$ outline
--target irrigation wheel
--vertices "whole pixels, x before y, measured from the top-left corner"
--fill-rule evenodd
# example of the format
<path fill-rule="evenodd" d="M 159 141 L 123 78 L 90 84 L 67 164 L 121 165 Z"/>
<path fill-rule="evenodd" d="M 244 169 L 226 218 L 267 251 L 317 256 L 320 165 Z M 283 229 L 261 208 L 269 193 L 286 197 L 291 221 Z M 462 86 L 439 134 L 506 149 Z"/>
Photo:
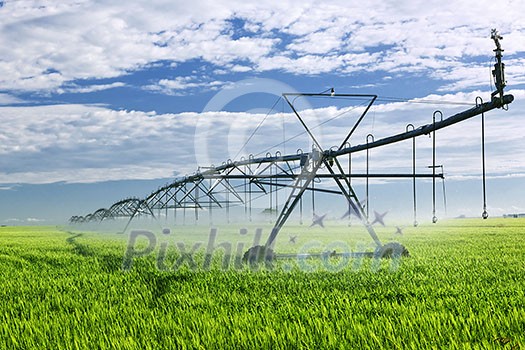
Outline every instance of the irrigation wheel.
<path fill-rule="evenodd" d="M 249 263 L 250 265 L 254 265 L 263 262 L 267 264 L 271 264 L 275 256 L 274 250 L 263 245 L 258 245 L 250 248 L 244 253 L 242 261 L 245 263 Z"/>

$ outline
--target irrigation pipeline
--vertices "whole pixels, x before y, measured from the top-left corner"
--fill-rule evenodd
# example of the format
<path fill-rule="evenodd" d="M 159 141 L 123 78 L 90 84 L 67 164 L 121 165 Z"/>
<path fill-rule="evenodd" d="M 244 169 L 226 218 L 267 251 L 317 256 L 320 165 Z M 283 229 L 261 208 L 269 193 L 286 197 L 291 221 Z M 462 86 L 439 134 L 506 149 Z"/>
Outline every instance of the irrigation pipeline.
<path fill-rule="evenodd" d="M 502 99 L 496 98 L 489 102 L 480 104 L 468 110 L 459 113 L 437 122 L 421 126 L 419 128 L 392 136 L 354 146 L 345 147 L 338 150 L 328 150 L 324 151 L 324 155 L 331 158 L 340 156 L 386 145 L 398 142 L 423 135 L 427 135 L 436 130 L 444 128 L 489 111 L 512 103 L 514 99 L 513 95 L 505 95 Z M 268 157 L 250 158 L 234 162 L 230 160 L 222 165 L 198 174 L 192 175 L 184 179 L 205 177 L 228 169 L 240 166 L 253 164 L 268 163 L 283 161 L 297 161 L 309 154 L 307 153 L 297 153 L 299 154 L 283 155 Z"/>
<path fill-rule="evenodd" d="M 422 126 L 414 130 L 388 137 L 372 142 L 342 149 L 337 151 L 329 151 L 328 155 L 331 157 L 335 157 L 346 154 L 365 150 L 405 140 L 423 135 L 427 135 L 434 131 L 441 129 L 497 108 L 501 108 L 506 105 L 511 103 L 514 99 L 513 95 L 505 95 L 502 99 L 496 98 L 489 102 L 478 105 L 468 110 L 456 114 L 440 121 Z"/>
<path fill-rule="evenodd" d="M 513 95 L 506 95 L 502 97 L 494 97 L 490 102 L 477 104 L 476 106 L 468 110 L 461 112 L 442 120 L 429 124 L 392 136 L 373 141 L 367 140 L 368 143 L 352 146 L 346 141 L 341 148 L 322 151 L 323 158 L 328 159 L 333 159 L 339 156 L 356 152 L 367 150 L 378 147 L 429 134 L 435 131 L 449 126 L 481 114 L 483 117 L 485 112 L 498 108 L 503 108 L 514 101 Z M 149 208 L 142 208 L 143 204 L 158 194 L 171 188 L 175 188 L 204 179 L 234 178 L 236 176 L 230 173 L 235 169 L 240 169 L 240 167 L 256 164 L 299 161 L 306 161 L 311 154 L 300 151 L 295 154 L 285 155 L 277 154 L 274 156 L 268 154 L 264 157 L 255 157 L 252 155 L 247 159 L 242 159 L 238 161 L 229 160 L 218 166 L 213 166 L 202 172 L 200 170 L 191 175 L 176 179 L 171 183 L 158 189 L 149 195 L 145 200 L 131 199 L 127 199 L 112 206 L 112 208 L 120 204 L 123 206 L 130 206 L 130 208 L 125 207 L 127 214 L 132 215 L 140 210 L 149 210 Z M 315 174 L 318 178 L 326 176 L 333 178 L 338 178 L 337 174 Z M 256 178 L 258 174 L 244 174 L 243 177 L 250 178 Z M 376 176 L 394 177 L 396 175 L 378 174 Z M 358 177 L 363 176 L 358 174 L 347 174 L 353 177 Z M 374 174 L 368 174 L 368 177 L 374 177 Z M 438 173 L 431 177 L 440 177 Z M 290 174 L 292 179 L 294 174 Z"/>
<path fill-rule="evenodd" d="M 247 159 L 236 161 L 229 160 L 218 167 L 212 167 L 202 172 L 198 171 L 194 174 L 177 179 L 171 183 L 158 189 L 152 193 L 143 201 L 136 198 L 131 198 L 115 203 L 111 208 L 122 207 L 126 215 L 133 215 L 140 210 L 152 211 L 147 206 L 143 209 L 143 203 L 153 198 L 158 194 L 169 189 L 187 185 L 190 182 L 197 182 L 203 179 L 222 179 L 245 178 L 255 179 L 260 176 L 256 174 L 245 174 L 238 176 L 230 174 L 234 169 L 255 164 L 298 161 L 305 161 L 309 157 L 309 153 L 297 152 L 296 154 L 286 155 L 277 154 L 273 156 L 269 155 L 259 158 L 251 156 Z M 477 103 L 475 107 L 442 120 L 425 125 L 415 129 L 412 125 L 412 130 L 406 129 L 406 132 L 382 139 L 371 141 L 367 139 L 367 144 L 352 146 L 346 142 L 342 148 L 336 150 L 332 149 L 323 152 L 323 157 L 330 159 L 343 155 L 370 149 L 424 135 L 481 114 L 484 118 L 484 113 L 496 108 L 501 108 L 511 103 L 515 98 L 511 95 L 506 95 L 502 97 L 497 97 L 486 103 Z M 345 177 L 406 177 L 402 174 L 351 174 L 350 170 L 348 174 L 315 174 L 316 178 L 328 177 L 332 178 Z M 102 209 L 87 217 L 91 218 L 101 216 L 103 219 L 110 210 Z M 282 177 L 297 178 L 297 175 L 291 174 L 274 174 L 273 177 L 278 178 Z M 485 188 L 483 188 L 484 196 L 484 218 L 486 214 L 486 199 Z M 432 178 L 442 177 L 442 174 L 432 174 Z M 426 176 L 413 174 L 413 178 Z M 483 174 L 484 170 L 484 153 L 483 155 Z M 484 131 L 483 129 L 482 141 L 484 141 Z M 269 176 L 265 175 L 259 177 L 266 178 Z"/>
<path fill-rule="evenodd" d="M 325 157 L 330 158 L 334 158 L 342 155 L 349 154 L 374 148 L 429 134 L 435 131 L 449 126 L 497 108 L 501 108 L 513 102 L 514 98 L 513 95 L 506 95 L 501 98 L 495 98 L 489 102 L 479 104 L 472 108 L 431 124 L 423 125 L 418 128 L 411 130 L 392 136 L 354 146 L 349 146 L 336 150 L 330 149 L 323 152 Z M 308 156 L 308 153 L 302 153 L 261 157 L 256 158 L 252 156 L 247 159 L 236 161 L 229 160 L 222 165 L 214 167 L 203 172 L 199 172 L 176 180 L 171 184 L 158 190 L 150 195 L 151 196 L 169 187 L 173 187 L 175 183 L 182 183 L 193 182 L 205 178 L 213 178 L 225 171 L 247 165 L 279 162 L 298 161 Z M 248 175 L 248 177 L 254 177 L 254 175 Z"/>

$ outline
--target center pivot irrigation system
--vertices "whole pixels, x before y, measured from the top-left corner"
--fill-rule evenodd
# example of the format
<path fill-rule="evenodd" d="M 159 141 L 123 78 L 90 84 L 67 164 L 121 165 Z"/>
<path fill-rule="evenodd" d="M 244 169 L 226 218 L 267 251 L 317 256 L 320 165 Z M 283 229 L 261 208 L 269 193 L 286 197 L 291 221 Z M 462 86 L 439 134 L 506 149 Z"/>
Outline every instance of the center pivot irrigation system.
<path fill-rule="evenodd" d="M 444 178 L 443 174 L 435 171 L 442 166 L 436 164 L 435 132 L 439 130 L 476 116 L 482 115 L 483 205 L 483 218 L 487 219 L 485 188 L 484 113 L 497 108 L 507 109 L 507 105 L 513 101 L 513 96 L 504 94 L 505 81 L 500 42 L 501 37 L 496 30 L 492 30 L 491 37 L 496 45 L 494 66 L 492 73 L 496 89 L 491 95 L 491 100 L 484 103 L 479 96 L 474 107 L 446 118 L 438 111 L 434 112 L 432 123 L 417 127 L 409 124 L 404 132 L 376 140 L 369 134 L 365 143 L 351 146 L 349 140 L 360 125 L 378 96 L 359 94 L 336 94 L 333 90 L 322 93 L 286 93 L 282 96 L 306 132 L 312 144 L 311 152 L 298 151 L 294 154 L 281 155 L 279 151 L 274 155 L 268 153 L 263 157 L 250 156 L 236 161 L 229 160 L 218 166 L 213 166 L 176 180 L 158 189 L 145 198 L 128 198 L 115 203 L 108 209 L 103 208 L 85 216 L 74 216 L 69 219 L 71 224 L 93 223 L 122 218 L 127 219 L 126 230 L 133 219 L 140 216 L 156 217 L 154 213 L 169 215 L 170 211 L 177 221 L 177 212 L 184 213 L 182 220 L 184 224 L 186 210 L 194 210 L 195 220 L 199 221 L 199 213 L 206 209 L 211 224 L 214 210 L 223 210 L 220 215 L 229 219 L 230 207 L 243 206 L 246 217 L 252 220 L 252 201 L 262 196 L 270 196 L 270 210 L 278 214 L 265 244 L 252 247 L 244 254 L 244 259 L 250 262 L 258 260 L 269 260 L 279 256 L 274 254 L 273 249 L 276 238 L 294 210 L 299 207 L 302 222 L 303 198 L 307 192 L 312 194 L 312 203 L 315 207 L 313 195 L 317 193 L 327 193 L 343 196 L 349 205 L 346 216 L 353 215 L 360 220 L 377 247 L 374 253 L 362 252 L 353 254 L 376 254 L 382 257 L 396 255 L 408 255 L 408 251 L 399 243 L 382 243 L 369 219 L 368 195 L 365 199 L 367 205 L 362 205 L 352 185 L 352 178 L 366 178 L 368 187 L 368 178 L 411 178 L 413 183 L 414 225 L 417 226 L 416 207 L 416 178 L 433 178 L 433 222 L 437 222 L 436 211 L 436 178 Z M 358 99 L 367 101 L 354 124 L 338 146 L 324 149 L 295 106 L 294 100 L 301 97 Z M 413 139 L 412 173 L 406 174 L 399 173 L 383 174 L 370 174 L 367 167 L 366 174 L 352 174 L 351 163 L 352 154 L 400 142 Z M 415 154 L 415 138 L 423 135 L 431 135 L 433 139 L 432 174 L 416 173 Z M 278 192 L 280 188 L 288 188 L 287 197 L 279 211 L 272 209 L 272 195 L 276 204 Z M 323 179 L 331 179 L 337 187 L 329 189 L 316 186 Z M 348 162 L 340 163 L 341 156 L 348 156 Z"/>

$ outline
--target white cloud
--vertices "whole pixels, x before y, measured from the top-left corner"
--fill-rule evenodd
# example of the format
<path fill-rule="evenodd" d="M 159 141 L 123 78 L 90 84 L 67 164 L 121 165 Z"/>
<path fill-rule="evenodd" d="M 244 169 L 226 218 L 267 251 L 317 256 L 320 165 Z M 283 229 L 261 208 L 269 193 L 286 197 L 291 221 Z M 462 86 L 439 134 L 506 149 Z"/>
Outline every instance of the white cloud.
<path fill-rule="evenodd" d="M 253 69 L 248 66 L 238 65 L 234 65 L 231 67 L 231 71 L 236 72 L 248 72 L 252 70 Z"/>
<path fill-rule="evenodd" d="M 4 222 L 9 223 L 21 223 L 32 224 L 45 222 L 48 220 L 36 218 L 33 217 L 29 217 L 24 219 L 16 218 L 9 218 L 4 220 Z"/>
<path fill-rule="evenodd" d="M 151 91 L 158 92 L 168 95 L 174 95 L 183 96 L 189 94 L 198 88 L 205 91 L 209 90 L 213 91 L 231 84 L 231 82 L 214 80 L 212 81 L 207 81 L 196 76 L 180 76 L 173 79 L 162 79 L 154 84 L 144 86 L 143 89 Z"/>
<path fill-rule="evenodd" d="M 26 218 L 26 221 L 31 223 L 44 222 L 47 220 L 30 217 L 27 217 L 29 218 Z"/>
<path fill-rule="evenodd" d="M 67 87 L 60 88 L 56 91 L 61 94 L 64 93 L 87 93 L 94 92 L 126 86 L 126 84 L 122 82 L 115 82 L 108 84 L 100 84 L 85 86 L 79 86 L 75 84 Z"/>
<path fill-rule="evenodd" d="M 77 182 L 82 181 L 92 182 L 105 179 L 140 178 L 155 178 L 172 175 L 175 166 L 171 154 L 173 150 L 191 142 L 191 133 L 187 136 L 187 128 L 193 125 L 193 115 L 180 114 L 175 117 L 171 115 L 155 116 L 154 113 L 114 111 L 99 107 L 75 105 L 57 105 L 37 107 L 0 108 L 0 113 L 4 124 L 0 149 L 2 169 L 0 176 L 0 182 L 7 183 L 27 182 L 34 183 L 65 181 Z M 191 147 L 176 158 L 182 164 L 194 164 Z"/>
<path fill-rule="evenodd" d="M 0 183 L 92 182 L 125 179 L 150 179 L 171 177 L 174 172 L 185 174 L 197 170 L 197 164 L 202 165 L 194 147 L 195 143 L 206 145 L 209 161 L 217 165 L 229 158 L 234 159 L 250 155 L 263 156 L 268 152 L 295 153 L 298 148 L 309 150 L 309 139 L 295 118 L 288 112 L 267 115 L 267 111 L 255 110 L 251 112 L 221 112 L 161 114 L 132 111 L 115 111 L 103 107 L 80 105 L 54 105 L 33 107 L 0 107 L 0 116 L 3 123 L 0 138 Z M 487 169 L 491 176 L 503 176 L 525 173 L 525 166 L 521 160 L 525 157 L 525 146 L 520 122 L 525 90 L 515 90 L 516 101 L 510 105 L 508 111 L 497 109 L 486 114 Z M 450 175 L 461 176 L 480 172 L 480 121 L 477 117 L 437 132 L 438 160 Z M 365 143 L 367 134 L 372 133 L 376 140 L 405 131 L 407 123 L 412 123 L 417 127 L 431 123 L 434 106 L 426 103 L 398 102 L 375 105 L 350 140 L 353 145 Z M 341 108 L 330 107 L 330 101 L 325 109 L 301 110 L 305 120 L 326 148 L 340 143 L 363 108 L 349 109 L 345 114 Z M 407 141 L 393 146 L 371 150 L 373 170 L 378 172 L 396 169 L 409 169 L 411 165 L 411 143 Z M 425 167 L 431 163 L 432 138 L 420 137 L 417 141 L 418 167 Z M 459 93 L 454 95 L 428 96 L 424 101 L 473 101 L 476 94 Z M 446 117 L 469 107 L 459 105 L 438 105 Z M 356 170 L 364 167 L 364 154 L 353 154 Z M 252 138 L 253 131 L 262 120 L 266 120 Z M 283 139 L 295 137 L 283 144 Z"/>
<path fill-rule="evenodd" d="M 505 55 L 511 56 L 525 51 L 525 32 L 522 1 L 489 2 L 467 1 L 456 3 L 403 1 L 392 3 L 378 0 L 356 6 L 344 1 L 300 1 L 263 2 L 259 1 L 219 1 L 197 0 L 190 6 L 180 1 L 135 1 L 132 5 L 105 0 L 96 2 L 80 1 L 67 4 L 27 0 L 23 1 L 7 1 L 0 10 L 2 15 L 0 49 L 0 84 L 4 89 L 23 90 L 52 90 L 77 79 L 96 78 L 116 78 L 135 70 L 144 69 L 158 61 L 166 61 L 175 64 L 192 60 L 201 60 L 229 70 L 240 72 L 255 69 L 262 71 L 279 69 L 296 74 L 349 73 L 356 71 L 421 72 L 440 80 L 449 80 L 446 87 L 458 90 L 463 87 L 456 82 L 470 76 L 469 83 L 477 87 L 486 79 L 472 68 L 472 59 L 489 56 L 493 46 L 488 38 L 490 28 L 498 26 L 504 36 Z M 516 73 L 523 82 L 523 60 L 518 59 L 513 62 Z M 232 25 L 234 19 L 242 20 L 244 32 L 237 32 Z"/>

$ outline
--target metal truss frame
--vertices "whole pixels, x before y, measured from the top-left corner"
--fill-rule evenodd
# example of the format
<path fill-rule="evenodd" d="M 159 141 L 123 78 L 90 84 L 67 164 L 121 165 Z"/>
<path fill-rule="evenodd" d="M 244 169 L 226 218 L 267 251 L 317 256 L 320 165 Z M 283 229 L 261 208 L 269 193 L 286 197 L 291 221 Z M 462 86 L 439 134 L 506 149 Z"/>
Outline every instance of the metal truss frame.
<path fill-rule="evenodd" d="M 254 195 L 270 196 L 270 209 L 272 209 L 272 195 L 277 196 L 277 189 L 286 187 L 290 190 L 287 198 L 280 210 L 273 227 L 265 244 L 265 248 L 272 248 L 280 231 L 306 192 L 324 192 L 343 196 L 348 203 L 348 211 L 360 219 L 378 248 L 383 246 L 357 196 L 351 182 L 351 178 L 413 178 L 432 178 L 435 192 L 435 178 L 444 178 L 443 173 L 436 173 L 435 154 L 435 132 L 460 122 L 498 108 L 504 108 L 514 100 L 513 95 L 503 95 L 504 84 L 502 59 L 497 32 L 493 36 L 497 46 L 496 53 L 497 62 L 493 74 L 498 76 L 497 89 L 492 95 L 490 101 L 485 103 L 476 102 L 476 106 L 436 122 L 435 111 L 432 123 L 416 128 L 410 123 L 404 132 L 376 140 L 367 138 L 367 142 L 352 146 L 348 142 L 376 100 L 378 95 L 321 93 L 284 93 L 283 97 L 310 138 L 313 145 L 311 152 L 299 150 L 294 154 L 281 155 L 279 151 L 274 155 L 268 154 L 264 157 L 255 157 L 251 155 L 238 161 L 229 160 L 219 166 L 200 169 L 193 174 L 175 180 L 171 183 L 159 188 L 143 199 L 135 198 L 124 199 L 114 204 L 108 209 L 102 208 L 85 216 L 74 216 L 69 219 L 71 224 L 102 221 L 119 218 L 129 218 L 126 228 L 135 217 L 144 215 L 155 217 L 154 212 L 158 210 L 158 217 L 163 210 L 168 217 L 168 210 L 173 210 L 175 217 L 178 210 L 194 209 L 197 221 L 199 210 L 208 209 L 211 218 L 212 209 L 225 209 L 229 218 L 229 207 L 234 206 L 244 206 L 246 214 L 251 218 L 251 205 Z M 430 134 L 433 136 L 433 161 L 431 174 L 417 174 L 415 170 L 415 142 L 414 140 L 413 172 L 409 174 L 394 173 L 390 174 L 369 174 L 367 168 L 367 174 L 354 174 L 350 171 L 345 171 L 339 160 L 341 156 L 369 150 Z M 366 99 L 369 101 L 338 147 L 324 150 L 319 142 L 293 103 L 298 97 L 334 97 Z M 313 182 L 322 179 L 332 179 L 338 190 L 318 188 L 314 188 Z M 414 186 L 414 213 L 415 209 L 415 184 Z"/>

